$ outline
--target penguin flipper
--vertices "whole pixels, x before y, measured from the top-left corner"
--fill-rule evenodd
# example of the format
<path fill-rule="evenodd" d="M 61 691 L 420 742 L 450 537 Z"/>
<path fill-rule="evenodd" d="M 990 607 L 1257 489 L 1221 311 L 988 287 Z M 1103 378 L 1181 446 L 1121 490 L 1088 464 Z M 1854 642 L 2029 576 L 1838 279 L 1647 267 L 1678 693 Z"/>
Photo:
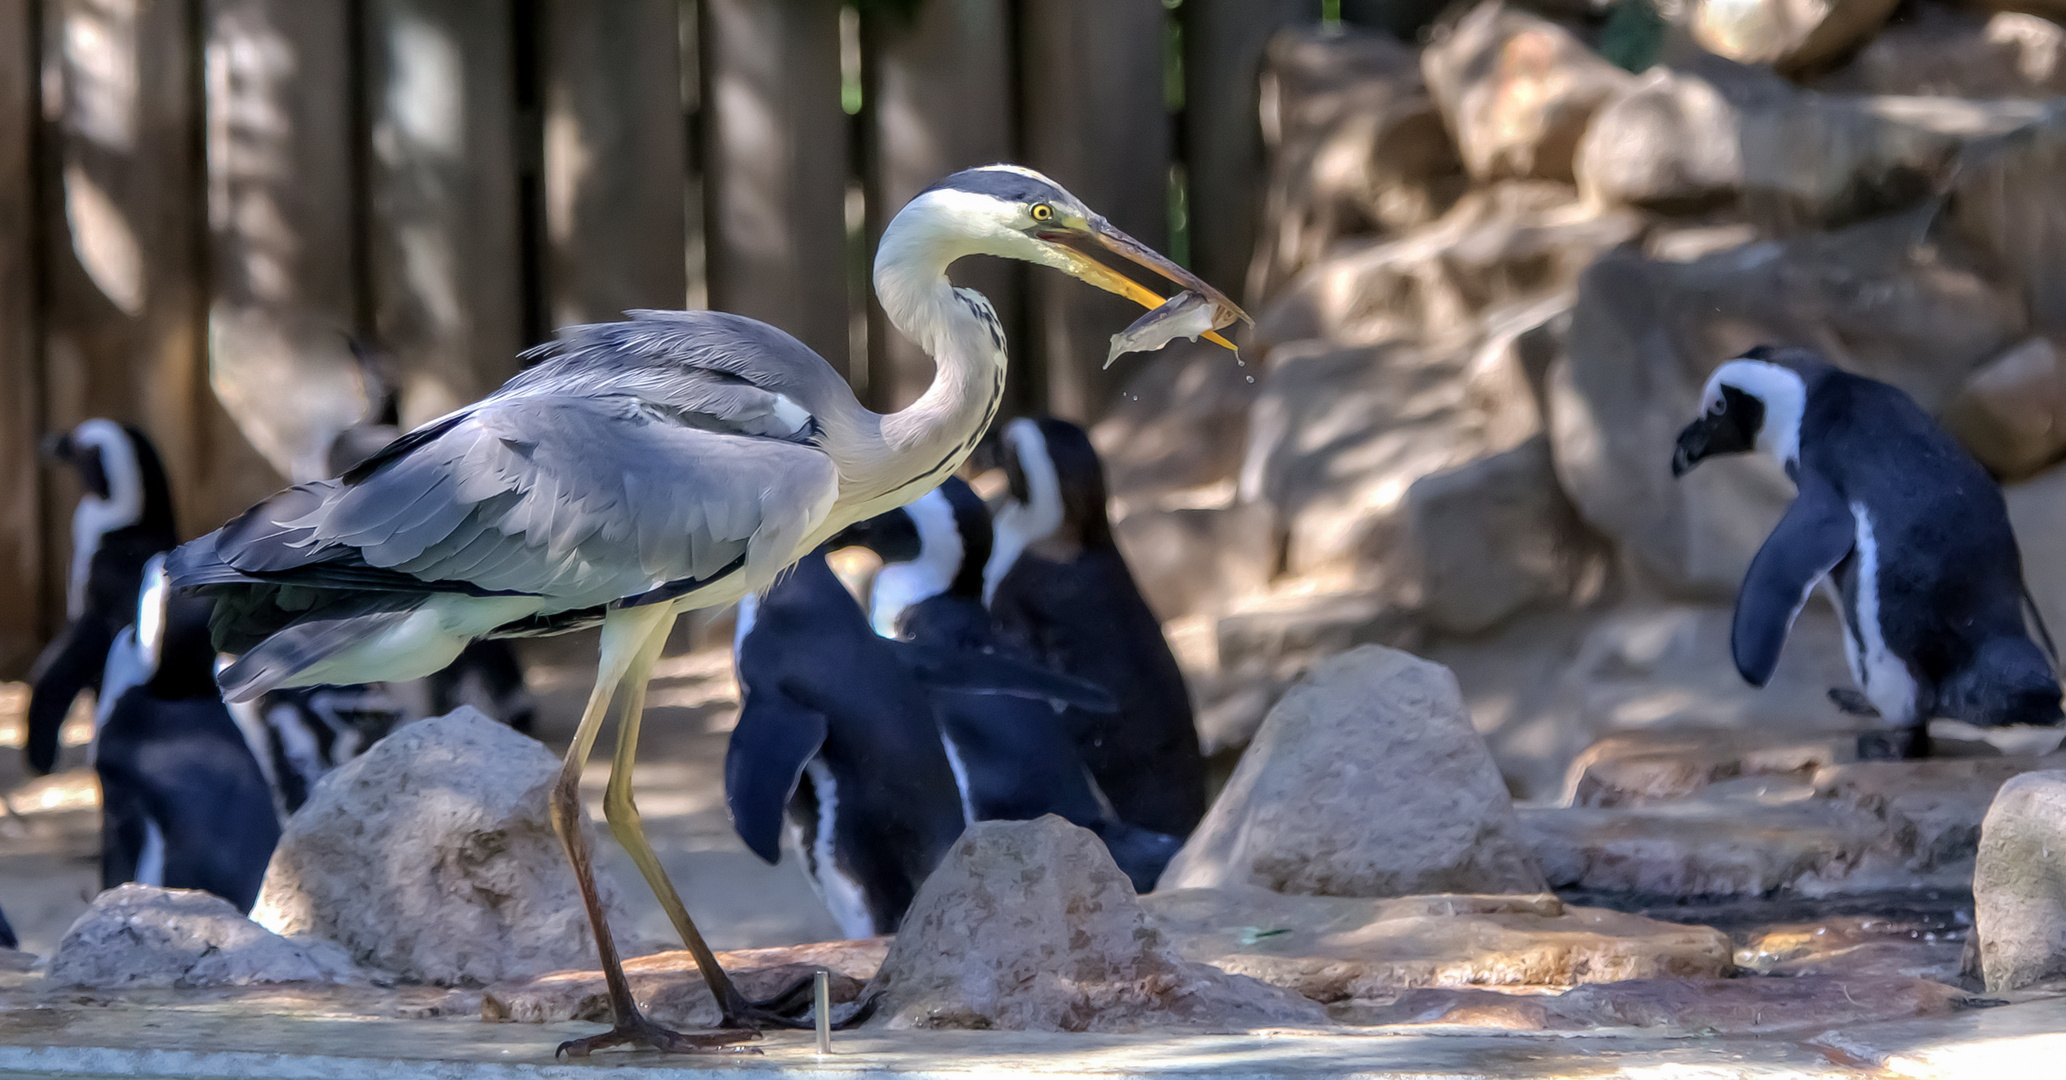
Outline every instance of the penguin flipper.
<path fill-rule="evenodd" d="M 1040 699 L 1099 713 L 1116 713 L 1118 704 L 1105 689 L 1087 681 L 1054 671 L 1032 661 L 995 652 L 979 652 L 946 648 L 914 642 L 891 640 L 900 661 L 916 680 L 933 690 L 985 694 L 1001 694 Z"/>
<path fill-rule="evenodd" d="M 829 723 L 826 715 L 798 704 L 776 690 L 749 692 L 730 740 L 725 761 L 725 796 L 736 832 L 751 850 L 770 865 L 779 862 L 781 833 L 785 812 L 807 762 L 815 755 L 827 737 Z"/>
<path fill-rule="evenodd" d="M 1741 677 L 1752 686 L 1764 687 L 1775 670 L 1785 639 L 1814 586 L 1853 550 L 1857 528 L 1850 510 L 1836 492 L 1804 473 L 1797 497 L 1753 559 L 1737 598 L 1732 629 L 1732 654 Z"/>
<path fill-rule="evenodd" d="M 33 773 L 46 776 L 54 768 L 59 751 L 60 729 L 79 693 L 89 688 L 98 690 L 114 636 L 110 627 L 97 618 L 74 619 L 57 638 L 36 658 L 31 675 L 32 690 L 26 718 L 25 758 Z"/>

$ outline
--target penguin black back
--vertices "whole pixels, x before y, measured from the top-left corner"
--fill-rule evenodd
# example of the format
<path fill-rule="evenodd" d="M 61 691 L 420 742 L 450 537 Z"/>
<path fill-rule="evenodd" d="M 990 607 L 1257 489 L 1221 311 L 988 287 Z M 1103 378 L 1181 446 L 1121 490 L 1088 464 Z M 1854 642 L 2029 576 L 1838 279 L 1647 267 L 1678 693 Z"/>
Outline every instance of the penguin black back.
<path fill-rule="evenodd" d="M 1939 715 L 1983 726 L 2060 723 L 2060 688 L 2051 658 L 2032 641 L 2023 616 L 2028 601 L 2017 544 L 1999 487 L 1967 452 L 1906 394 L 1890 385 L 1840 370 L 1809 350 L 1760 347 L 1718 369 L 1704 393 L 1703 415 L 1681 432 L 1673 469 L 1681 475 L 1709 455 L 1763 449 L 1777 457 L 1798 485 L 1796 499 L 1755 557 L 1739 594 L 1732 646 L 1740 673 L 1755 686 L 1769 679 L 1793 620 L 1814 584 L 1827 578 L 1844 617 L 1847 657 L 1864 698 L 1896 730 L 1895 751 L 1905 757 L 1922 753 L 1928 720 Z"/>
<path fill-rule="evenodd" d="M 984 576 L 990 614 L 1004 636 L 1047 666 L 1105 689 L 1117 701 L 1118 712 L 1106 716 L 1075 708 L 1064 713 L 1065 727 L 1121 820 L 1157 832 L 1186 837 L 1205 811 L 1205 769 L 1182 671 L 1111 536 L 1101 463 L 1082 428 L 1056 418 L 1018 419 L 1007 425 L 1003 458 L 1012 494 L 995 518 L 996 542 Z"/>

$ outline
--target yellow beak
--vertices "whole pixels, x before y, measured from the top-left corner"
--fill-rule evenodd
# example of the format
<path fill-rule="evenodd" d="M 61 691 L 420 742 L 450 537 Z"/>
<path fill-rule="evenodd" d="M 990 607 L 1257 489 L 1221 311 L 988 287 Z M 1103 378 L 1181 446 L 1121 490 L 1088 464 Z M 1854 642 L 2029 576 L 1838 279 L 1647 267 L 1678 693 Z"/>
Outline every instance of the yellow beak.
<path fill-rule="evenodd" d="M 1100 250 L 1113 253 L 1155 272 L 1184 289 L 1204 295 L 1223 311 L 1252 326 L 1253 320 L 1224 294 L 1165 257 L 1110 224 L 1101 217 L 1094 216 L 1080 221 L 1057 221 L 1034 234 L 1063 252 L 1069 263 L 1068 272 L 1087 283 L 1132 300 L 1149 309 L 1159 307 L 1168 299 L 1094 258 L 1092 253 Z M 1203 338 L 1233 351 L 1234 345 L 1215 330 L 1204 333 Z"/>

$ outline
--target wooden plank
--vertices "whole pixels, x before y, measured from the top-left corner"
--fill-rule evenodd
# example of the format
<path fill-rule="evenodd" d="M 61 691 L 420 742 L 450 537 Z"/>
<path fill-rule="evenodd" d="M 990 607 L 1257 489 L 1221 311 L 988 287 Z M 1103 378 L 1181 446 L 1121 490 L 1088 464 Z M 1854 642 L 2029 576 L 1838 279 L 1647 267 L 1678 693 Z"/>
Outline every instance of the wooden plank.
<path fill-rule="evenodd" d="M 1168 15 L 1159 0 L 1046 0 L 1020 6 L 1021 110 L 1025 163 L 1046 173 L 1125 232 L 1159 250 L 1166 248 L 1172 123 L 1165 103 L 1164 64 Z M 1140 307 L 1049 271 L 1028 275 L 1028 338 L 1042 383 L 1039 394 L 1049 412 L 1084 422 L 1092 422 L 1113 404 L 1118 389 L 1140 361 L 1123 359 L 1108 371 L 1101 371 L 1110 338 L 1140 314 Z"/>
<path fill-rule="evenodd" d="M 210 427 L 220 416 L 208 391 L 204 367 L 204 199 L 200 153 L 200 70 L 195 5 L 150 0 L 46 0 L 42 13 L 45 103 L 51 151 L 44 172 L 43 238 L 47 321 L 44 340 L 45 424 L 66 429 L 87 417 L 103 416 L 137 424 L 154 439 L 168 468 L 183 529 L 215 524 L 233 508 L 234 497 L 212 486 L 207 467 Z M 65 531 L 77 490 L 67 478 L 47 486 L 50 551 L 69 552 Z M 46 589 L 56 585 L 62 573 L 62 559 L 47 559 Z"/>
<path fill-rule="evenodd" d="M 327 450 L 336 433 L 358 421 L 366 407 L 347 343 L 360 306 L 354 262 L 356 176 L 352 140 L 352 39 L 346 4 L 293 0 L 205 0 L 203 7 L 207 183 L 212 300 L 209 308 L 210 382 L 233 427 L 213 446 L 208 467 L 216 482 L 247 501 L 262 497 L 284 477 L 305 480 L 327 475 Z"/>
<path fill-rule="evenodd" d="M 927 0 L 913 20 L 896 11 L 871 8 L 861 23 L 866 81 L 868 249 L 871 254 L 890 218 L 919 192 L 955 170 L 1012 159 L 1015 141 L 1010 85 L 999 73 L 1010 70 L 1010 4 L 1003 0 Z M 890 327 L 870 290 L 867 400 L 877 410 L 903 408 L 925 390 L 933 376 L 932 362 L 921 349 Z M 958 283 L 980 290 L 991 300 L 1013 341 L 1012 392 L 1027 382 L 1026 363 L 1017 336 L 1021 268 L 1002 259 L 966 259 L 953 270 Z"/>
<path fill-rule="evenodd" d="M 850 300 L 845 216 L 849 121 L 840 104 L 839 5 L 819 0 L 702 0 L 701 50 L 708 283 L 710 306 L 764 320 L 796 336 L 843 372 L 848 370 Z"/>
<path fill-rule="evenodd" d="M 41 480 L 37 450 L 41 426 L 40 377 L 34 219 L 36 201 L 34 151 L 37 118 L 35 4 L 30 0 L 0 0 L 0 383 L 10 390 L 0 408 L 0 588 L 6 589 L 11 602 L 0 606 L 0 679 L 24 676 L 50 625 L 44 594 Z"/>
<path fill-rule="evenodd" d="M 1271 35 L 1285 25 L 1318 22 L 1322 10 L 1318 0 L 1186 0 L 1182 6 L 1184 74 L 1184 159 L 1188 207 L 1190 268 L 1207 281 L 1245 302 L 1238 292 L 1247 276 L 1265 179 L 1265 166 L 1258 110 L 1258 82 L 1262 53 Z"/>
<path fill-rule="evenodd" d="M 371 144 L 367 165 L 369 274 L 375 336 L 395 359 L 400 377 L 404 424 L 418 423 L 482 396 L 518 370 L 517 351 L 525 345 L 516 138 L 514 18 L 510 0 L 365 0 L 367 99 Z"/>
<path fill-rule="evenodd" d="M 552 325 L 615 319 L 627 308 L 680 308 L 686 304 L 686 131 L 682 108 L 678 0 L 544 0 L 541 13 L 544 74 L 544 203 L 548 257 L 546 291 Z"/>

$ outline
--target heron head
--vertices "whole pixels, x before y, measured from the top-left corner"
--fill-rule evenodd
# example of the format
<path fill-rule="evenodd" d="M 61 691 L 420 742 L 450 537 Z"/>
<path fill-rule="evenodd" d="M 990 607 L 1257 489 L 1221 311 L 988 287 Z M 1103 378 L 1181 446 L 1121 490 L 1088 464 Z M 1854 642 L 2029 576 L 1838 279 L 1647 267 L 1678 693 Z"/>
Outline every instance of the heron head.
<path fill-rule="evenodd" d="M 1117 258 L 1144 268 L 1186 290 L 1198 293 L 1249 322 L 1248 316 L 1224 294 L 1169 259 L 1121 231 L 1047 176 L 1021 166 L 998 164 L 965 170 L 946 177 L 911 201 L 885 231 L 876 264 L 878 276 L 905 256 L 912 243 L 947 253 L 949 261 L 964 254 L 986 254 L 1044 265 L 1153 309 L 1168 298 L 1126 276 L 1104 260 Z M 1229 349 L 1234 346 L 1214 331 L 1203 336 Z"/>

